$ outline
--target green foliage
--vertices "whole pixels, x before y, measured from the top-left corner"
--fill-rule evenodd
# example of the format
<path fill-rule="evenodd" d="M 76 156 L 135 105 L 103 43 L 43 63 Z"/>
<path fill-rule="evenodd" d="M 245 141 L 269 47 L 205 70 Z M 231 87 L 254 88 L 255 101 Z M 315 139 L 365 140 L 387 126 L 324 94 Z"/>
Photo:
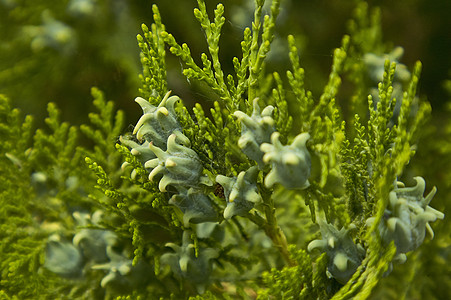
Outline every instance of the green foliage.
<path fill-rule="evenodd" d="M 122 111 L 116 111 L 114 108 L 114 103 L 111 101 L 105 102 L 104 95 L 100 90 L 93 88 L 91 92 L 94 99 L 93 103 L 98 113 L 90 113 L 89 118 L 92 125 L 82 125 L 80 128 L 84 135 L 96 143 L 93 149 L 94 151 L 88 152 L 88 155 L 95 158 L 100 163 L 105 166 L 108 166 L 108 170 L 112 171 L 117 167 L 119 155 L 114 150 L 114 143 L 123 130 L 125 125 L 125 117 Z"/>
<path fill-rule="evenodd" d="M 273 269 L 269 272 L 263 273 L 263 280 L 268 289 L 259 293 L 259 298 L 266 299 L 271 296 L 277 297 L 281 299 L 307 299 L 311 297 L 317 298 L 319 291 L 314 289 L 313 284 L 313 275 L 312 260 L 309 255 L 305 250 L 297 250 L 297 253 L 292 253 L 293 259 L 297 262 L 297 266 L 286 267 L 281 270 Z M 295 252 L 295 247 L 291 245 L 290 250 Z"/>
<path fill-rule="evenodd" d="M 32 190 L 28 182 L 24 182 L 21 177 L 30 178 L 25 170 L 22 162 L 24 149 L 29 141 L 31 132 L 31 117 L 22 124 L 22 119 L 18 110 L 11 109 L 9 102 L 4 96 L 0 96 L 1 104 L 1 131 L 2 141 L 1 172 L 2 176 L 1 203 L 0 217 L 1 223 L 1 234 L 2 242 L 0 247 L 1 255 L 1 278 L 2 294 L 21 297 L 32 295 L 35 290 L 41 290 L 46 282 L 44 275 L 32 276 L 26 274 L 34 273 L 38 270 L 44 259 L 42 250 L 45 244 L 42 233 L 34 229 L 35 222 L 31 213 L 33 205 L 27 201 Z M 20 141 L 23 136 L 26 142 Z"/>
<path fill-rule="evenodd" d="M 152 9 L 154 13 L 153 16 L 155 22 L 151 27 L 151 31 L 147 26 L 143 24 L 142 27 L 144 38 L 140 35 L 137 36 L 138 44 L 141 50 L 141 61 L 143 68 L 143 73 L 140 77 L 142 84 L 140 92 L 144 97 L 148 99 L 151 104 L 154 104 L 164 96 L 167 90 L 167 85 L 165 61 L 165 45 L 163 40 L 161 37 L 161 33 L 165 30 L 164 26 L 161 22 L 161 18 L 157 6 L 153 4 Z"/>
<path fill-rule="evenodd" d="M 354 18 L 338 49 L 334 50 L 330 75 L 318 97 L 308 90 L 294 35 L 288 36 L 287 53 L 292 68 L 284 73 L 265 71 L 276 32 L 276 20 L 281 10 L 281 1 L 274 0 L 266 11 L 263 0 L 256 0 L 252 24 L 243 30 L 242 57 L 232 59 L 234 74 L 225 74 L 220 48 L 221 33 L 226 22 L 224 5 L 218 4 L 211 19 L 204 0 L 199 0 L 194 15 L 203 31 L 209 49 L 196 60 L 187 43 L 179 44 L 173 35 L 167 32 L 156 4 L 152 7 L 154 22 L 151 26 L 142 25 L 143 34 L 137 36 L 142 66 L 140 96 L 135 99 L 144 112 L 134 129 L 125 133 L 125 115 L 96 88 L 92 89 L 94 112 L 88 115 L 90 123 L 76 127 L 60 120 L 60 112 L 52 102 L 48 106 L 47 129 L 34 130 L 31 117 L 24 117 L 0 94 L 0 178 L 3 187 L 0 194 L 0 237 L 1 295 L 7 298 L 28 298 L 38 294 L 43 298 L 78 297 L 92 299 L 268 299 L 367 299 L 378 295 L 377 286 L 385 286 L 390 296 L 390 284 L 382 278 L 397 276 L 410 282 L 421 279 L 414 270 L 428 270 L 428 264 L 441 267 L 449 256 L 449 229 L 439 221 L 436 240 L 423 247 L 424 227 L 431 230 L 429 223 L 444 215 L 428 206 L 436 190 L 423 197 L 425 182 L 417 178 L 418 185 L 413 188 L 402 188 L 397 179 L 409 180 L 414 169 L 410 165 L 432 108 L 416 96 L 422 63 L 417 63 L 411 72 L 399 62 L 402 50 L 385 46 L 382 40 L 379 10 L 369 11 L 365 2 L 358 2 Z M 169 96 L 166 64 L 166 49 L 179 59 L 187 81 L 203 84 L 213 96 L 210 110 L 198 103 L 190 110 L 177 95 Z M 449 142 L 442 141 L 439 147 L 431 149 L 446 158 L 450 152 Z M 411 295 L 431 295 L 431 289 L 412 288 Z M 398 266 L 405 259 L 413 267 Z"/>

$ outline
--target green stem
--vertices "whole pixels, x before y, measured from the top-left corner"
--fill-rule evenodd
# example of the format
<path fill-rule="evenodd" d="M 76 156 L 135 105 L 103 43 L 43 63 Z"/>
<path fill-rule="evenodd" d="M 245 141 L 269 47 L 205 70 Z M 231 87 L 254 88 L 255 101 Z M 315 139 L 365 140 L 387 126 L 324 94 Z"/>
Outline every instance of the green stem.
<path fill-rule="evenodd" d="M 283 258 L 289 266 L 294 266 L 298 264 L 291 258 L 288 248 L 288 244 L 285 235 L 280 227 L 277 223 L 275 215 L 275 209 L 273 200 L 270 193 L 262 193 L 264 201 L 265 209 L 265 213 L 266 219 L 262 217 L 256 213 L 249 213 L 247 216 L 251 221 L 264 230 L 265 234 L 271 239 L 274 245 L 280 252 Z"/>
<path fill-rule="evenodd" d="M 248 98 L 250 103 L 257 96 L 256 89 L 258 84 L 257 77 L 258 73 L 253 65 L 254 65 L 258 58 L 257 54 L 258 54 L 259 45 L 258 41 L 260 32 L 261 22 L 260 22 L 262 11 L 263 3 L 258 3 L 256 0 L 256 8 L 254 14 L 254 20 L 252 24 L 252 40 L 250 49 L 249 66 L 248 91 Z"/>

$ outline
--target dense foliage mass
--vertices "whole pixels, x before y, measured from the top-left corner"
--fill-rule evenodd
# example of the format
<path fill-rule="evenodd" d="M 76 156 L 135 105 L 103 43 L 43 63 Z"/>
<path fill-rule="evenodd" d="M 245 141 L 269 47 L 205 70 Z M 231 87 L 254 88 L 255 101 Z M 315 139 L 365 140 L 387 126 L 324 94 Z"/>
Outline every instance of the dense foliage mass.
<path fill-rule="evenodd" d="M 446 170 L 451 152 L 451 127 L 442 127 L 439 140 L 432 139 L 434 127 L 426 123 L 431 111 L 430 104 L 416 94 L 422 65 L 418 61 L 411 70 L 400 62 L 403 48 L 386 46 L 382 40 L 379 11 L 369 9 L 365 2 L 358 2 L 347 34 L 342 39 L 341 46 L 334 50 L 331 71 L 321 94 L 317 97 L 307 87 L 308 72 L 301 68 L 298 37 L 288 35 L 286 47 L 291 67 L 283 73 L 267 71 L 266 64 L 273 50 L 277 18 L 281 11 L 281 1 L 256 0 L 252 24 L 244 29 L 240 57 L 233 57 L 233 74 L 226 74 L 220 59 L 220 37 L 225 22 L 223 5 L 219 3 L 211 16 L 203 0 L 199 0 L 194 15 L 202 29 L 209 48 L 197 58 L 186 43 L 181 44 L 165 29 L 157 5 L 152 6 L 154 24 L 141 26 L 143 33 L 137 36 L 142 66 L 141 83 L 135 107 L 142 110 L 142 116 L 127 131 L 125 115 L 96 88 L 92 89 L 94 112 L 88 115 L 89 123 L 76 127 L 60 120 L 60 112 L 53 103 L 48 104 L 47 128 L 34 130 L 32 116 L 23 117 L 5 96 L 0 95 L 0 165 L 2 185 L 0 196 L 0 296 L 7 299 L 26 299 L 37 296 L 43 299 L 75 298 L 98 299 L 348 299 L 441 298 L 448 293 L 450 268 L 445 264 L 451 252 L 450 232 L 444 213 L 449 205 L 445 201 L 451 180 L 447 173 L 431 174 L 436 168 Z M 171 54 L 178 59 L 187 82 L 195 82 L 211 100 L 190 108 L 183 103 L 184 95 L 168 88 L 167 56 Z M 62 47 L 69 52 L 73 46 L 72 31 L 45 15 L 43 28 L 29 28 L 33 48 Z M 71 1 L 69 8 L 82 15 L 90 13 L 89 1 Z M 438 186 L 438 190 L 429 183 L 430 176 Z M 422 162 L 413 159 L 418 150 Z M 422 134 L 426 144 L 417 143 Z M 435 273 L 441 267 L 443 276 Z"/>

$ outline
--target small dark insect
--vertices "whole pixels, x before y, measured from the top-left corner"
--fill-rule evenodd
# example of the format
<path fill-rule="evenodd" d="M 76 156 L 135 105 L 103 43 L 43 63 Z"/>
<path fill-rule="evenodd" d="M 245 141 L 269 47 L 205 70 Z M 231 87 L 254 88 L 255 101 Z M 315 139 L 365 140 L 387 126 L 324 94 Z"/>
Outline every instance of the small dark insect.
<path fill-rule="evenodd" d="M 224 190 L 224 188 L 218 183 L 215 184 L 214 195 L 220 198 L 225 199 Z"/>

